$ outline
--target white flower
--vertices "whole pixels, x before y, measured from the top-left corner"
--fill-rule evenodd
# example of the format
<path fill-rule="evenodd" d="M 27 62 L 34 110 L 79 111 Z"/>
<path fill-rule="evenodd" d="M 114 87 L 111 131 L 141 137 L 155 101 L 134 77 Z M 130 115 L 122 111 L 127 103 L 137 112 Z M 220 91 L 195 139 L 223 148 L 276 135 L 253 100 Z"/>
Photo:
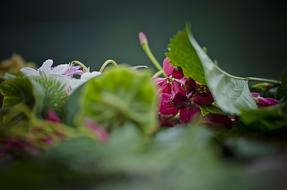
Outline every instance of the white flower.
<path fill-rule="evenodd" d="M 20 71 L 25 75 L 29 77 L 38 76 L 42 74 L 53 77 L 63 83 L 66 87 L 67 93 L 70 94 L 76 89 L 83 84 L 92 78 L 100 75 L 101 73 L 96 71 L 92 72 L 89 72 L 89 69 L 85 72 L 82 71 L 80 66 L 74 66 L 70 64 L 61 64 L 55 67 L 52 67 L 53 63 L 53 60 L 49 59 L 43 63 L 41 67 L 36 70 L 32 68 L 26 67 L 22 68 Z M 77 74 L 81 76 L 80 77 L 79 79 L 75 78 L 73 78 L 73 74 Z"/>
<path fill-rule="evenodd" d="M 55 67 L 52 67 L 53 63 L 53 60 L 51 59 L 47 59 L 38 70 L 32 69 L 34 68 L 25 67 L 21 69 L 21 72 L 27 76 L 36 76 L 40 75 L 40 71 L 41 72 L 48 75 L 64 75 L 68 70 L 71 66 L 72 65 L 66 64 L 62 64 Z"/>
<path fill-rule="evenodd" d="M 71 78 L 73 79 L 69 81 L 69 85 L 71 88 L 71 90 L 72 92 L 79 87 L 85 83 L 89 80 L 97 76 L 101 75 L 101 72 L 94 71 L 92 72 L 87 72 L 83 73 L 79 79 Z"/>

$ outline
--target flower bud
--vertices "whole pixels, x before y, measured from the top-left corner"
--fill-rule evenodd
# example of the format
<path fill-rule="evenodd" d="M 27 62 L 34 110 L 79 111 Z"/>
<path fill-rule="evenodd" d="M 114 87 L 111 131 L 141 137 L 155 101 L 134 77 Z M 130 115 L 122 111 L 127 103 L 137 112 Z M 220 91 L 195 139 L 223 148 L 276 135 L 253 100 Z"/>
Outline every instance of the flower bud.
<path fill-rule="evenodd" d="M 149 43 L 148 42 L 146 35 L 142 32 L 140 32 L 139 35 L 139 40 L 141 45 Z"/>

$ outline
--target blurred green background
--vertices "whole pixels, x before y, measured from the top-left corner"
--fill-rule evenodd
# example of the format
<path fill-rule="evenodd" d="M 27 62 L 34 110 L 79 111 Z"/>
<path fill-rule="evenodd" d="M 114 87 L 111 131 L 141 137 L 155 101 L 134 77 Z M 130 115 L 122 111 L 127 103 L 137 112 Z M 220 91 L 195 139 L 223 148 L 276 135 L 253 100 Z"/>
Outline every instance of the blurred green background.
<path fill-rule="evenodd" d="M 285 59 L 287 38 L 287 13 L 282 3 L 274 1 L 257 1 L 253 0 L 247 1 L 181 0 L 173 1 L 167 0 L 151 1 L 123 0 L 119 1 L 103 0 L 85 0 L 79 1 L 63 0 L 38 1 L 34 0 L 18 1 L 0 1 L 0 59 L 8 58 L 12 53 L 19 53 L 27 59 L 40 64 L 46 59 L 51 58 L 57 63 L 64 63 L 77 59 L 90 66 L 94 69 L 98 69 L 105 60 L 110 58 L 122 63 L 127 63 L 133 65 L 150 65 L 138 42 L 137 36 L 139 31 L 143 31 L 148 35 L 151 46 L 157 58 L 162 60 L 170 37 L 179 30 L 183 28 L 187 21 L 191 24 L 193 32 L 201 45 L 207 46 L 210 56 L 218 61 L 220 66 L 227 71 L 235 75 L 279 78 L 280 74 L 286 63 Z"/>

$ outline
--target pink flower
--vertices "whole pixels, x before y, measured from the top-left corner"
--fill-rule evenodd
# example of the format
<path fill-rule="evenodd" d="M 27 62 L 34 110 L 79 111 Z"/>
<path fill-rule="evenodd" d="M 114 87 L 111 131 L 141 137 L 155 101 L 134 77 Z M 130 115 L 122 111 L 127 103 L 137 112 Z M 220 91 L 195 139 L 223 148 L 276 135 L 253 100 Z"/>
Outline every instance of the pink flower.
<path fill-rule="evenodd" d="M 165 118 L 168 119 L 168 118 L 173 117 L 179 113 L 179 118 L 181 123 L 186 123 L 193 119 L 200 111 L 200 109 L 196 106 L 190 106 L 188 101 L 187 103 L 187 101 L 186 97 L 182 96 L 183 97 L 178 97 L 179 95 L 178 93 L 175 98 L 172 101 L 172 95 L 166 93 L 162 93 L 161 96 L 160 109 L 159 111 L 162 116 L 165 116 L 161 119 Z M 186 99 L 184 100 L 180 100 L 180 98 L 184 99 Z M 186 104 L 185 101 L 185 100 L 186 100 Z M 174 103 L 177 102 L 179 103 Z"/>
<path fill-rule="evenodd" d="M 165 58 L 163 62 L 163 70 L 167 78 L 158 78 L 160 77 L 154 79 L 159 89 L 160 105 L 159 112 L 160 116 L 160 120 L 162 124 L 168 124 L 172 123 L 170 118 L 175 117 L 178 113 L 179 117 L 179 121 L 182 123 L 186 123 L 190 121 L 196 117 L 200 111 L 199 105 L 209 105 L 213 102 L 213 98 L 211 94 L 208 90 L 206 86 L 201 85 L 197 84 L 194 80 L 184 77 L 183 73 L 181 68 L 173 67 L 170 63 L 168 58 Z"/>
<path fill-rule="evenodd" d="M 109 136 L 107 131 L 98 124 L 92 120 L 90 119 L 86 119 L 85 122 L 85 126 L 93 131 L 98 138 L 100 142 L 106 142 L 108 140 Z"/>
<path fill-rule="evenodd" d="M 207 122 L 205 123 L 211 126 L 216 126 L 223 127 L 228 129 L 232 128 L 234 122 L 229 116 L 220 114 L 209 114 L 204 117 L 204 121 Z"/>
<path fill-rule="evenodd" d="M 258 106 L 263 107 L 275 105 L 279 103 L 279 101 L 273 98 L 266 98 L 262 97 L 259 93 L 255 92 L 252 92 L 252 95 L 258 105 Z"/>
<path fill-rule="evenodd" d="M 185 94 L 183 87 L 187 79 L 184 77 L 181 69 L 174 68 L 170 63 L 168 59 L 169 58 L 165 58 L 163 62 L 163 70 L 165 74 L 168 77 L 164 78 L 160 78 L 160 77 L 154 79 L 161 93 L 170 93 L 174 96 L 175 94 L 180 93 Z"/>
<path fill-rule="evenodd" d="M 72 77 L 75 75 L 82 75 L 84 73 L 82 69 L 81 70 L 81 66 L 71 66 L 68 68 L 69 69 L 65 71 L 64 75 Z"/>
<path fill-rule="evenodd" d="M 142 32 L 139 33 L 139 38 L 140 44 L 147 44 L 148 43 L 146 35 Z"/>
<path fill-rule="evenodd" d="M 48 114 L 46 120 L 56 123 L 61 123 L 61 120 L 55 111 L 51 110 L 48 112 Z"/>
<path fill-rule="evenodd" d="M 172 95 L 167 93 L 161 93 L 160 96 L 160 106 L 159 110 L 160 114 L 167 116 L 175 116 L 178 112 L 178 110 L 174 104 L 173 105 L 172 99 Z"/>
<path fill-rule="evenodd" d="M 196 84 L 196 88 L 191 97 L 191 98 L 194 103 L 199 105 L 203 105 L 207 106 L 212 104 L 214 100 L 212 95 L 208 89 L 207 86 L 203 85 Z"/>
<path fill-rule="evenodd" d="M 12 156 L 16 154 L 16 155 L 20 153 L 26 152 L 32 154 L 32 155 L 36 155 L 37 154 L 39 150 L 35 149 L 37 148 L 35 147 L 29 143 L 23 140 L 11 138 L 6 138 L 8 139 L 0 139 L 0 159 L 3 158 L 8 155 L 12 155 Z"/>
<path fill-rule="evenodd" d="M 200 109 L 196 106 L 190 106 L 179 110 L 179 114 L 181 123 L 188 123 L 188 122 L 193 120 L 200 112 Z"/>
<path fill-rule="evenodd" d="M 168 58 L 165 58 L 163 62 L 163 70 L 167 77 L 172 77 L 176 79 L 182 79 L 184 76 L 181 68 L 176 68 L 172 66 Z"/>

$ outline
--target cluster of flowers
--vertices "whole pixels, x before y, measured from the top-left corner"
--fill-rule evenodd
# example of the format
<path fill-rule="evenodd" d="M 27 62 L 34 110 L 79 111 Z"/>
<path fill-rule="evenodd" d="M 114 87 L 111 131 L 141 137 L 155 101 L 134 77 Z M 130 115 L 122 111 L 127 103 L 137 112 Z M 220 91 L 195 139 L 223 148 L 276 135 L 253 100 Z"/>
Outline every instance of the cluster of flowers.
<path fill-rule="evenodd" d="M 156 77 L 154 79 L 158 87 L 158 91 L 160 99 L 159 115 L 161 126 L 168 127 L 174 126 L 180 123 L 187 123 L 200 116 L 202 106 L 209 106 L 213 104 L 214 100 L 212 95 L 208 89 L 207 85 L 203 85 L 194 80 L 190 78 L 185 77 L 181 68 L 175 67 L 172 66 L 169 59 L 165 58 L 163 62 L 163 70 L 166 77 L 164 78 Z M 210 113 L 202 117 L 202 118 L 205 123 L 209 125 L 215 125 L 220 126 L 226 128 L 231 128 L 236 120 L 239 119 L 235 116 L 220 114 Z M 267 98 L 261 97 L 259 93 L 252 93 L 253 96 L 259 107 L 263 107 L 277 104 L 278 100 L 271 98 Z"/>
<path fill-rule="evenodd" d="M 199 118 L 208 125 L 213 126 L 220 126 L 228 129 L 232 127 L 238 118 L 237 116 L 227 115 L 223 113 L 207 113 L 202 114 L 202 107 L 215 106 L 213 97 L 207 86 L 203 85 L 192 79 L 185 77 L 181 68 L 172 66 L 169 59 L 165 58 L 163 62 L 163 70 L 165 77 L 154 77 L 154 80 L 158 88 L 158 95 L 160 99 L 159 110 L 160 127 L 172 127 L 177 125 L 191 122 Z M 67 90 L 67 95 L 69 95 L 78 87 L 92 78 L 101 74 L 100 72 L 96 71 L 90 72 L 89 69 L 82 65 L 66 64 L 61 64 L 53 68 L 53 61 L 49 59 L 37 70 L 32 68 L 26 67 L 22 68 L 21 72 L 28 77 L 38 76 L 44 74 L 52 77 L 63 83 Z M 30 144 L 22 140 L 10 138 L 11 139 L 0 140 L 0 158 L 4 156 L 9 152 L 18 152 L 18 150 L 28 150 L 37 154 L 37 150 Z M 47 145 L 50 145 L 54 143 L 55 139 L 63 139 L 66 137 L 59 127 L 52 135 L 43 135 L 41 128 L 35 128 L 33 132 L 35 137 L 43 143 Z M 99 141 L 104 142 L 108 140 L 108 133 L 101 126 L 90 119 L 88 117 L 83 125 L 87 128 L 90 129 L 93 134 L 98 137 Z M 264 107 L 279 104 L 278 100 L 271 98 L 264 98 L 258 92 L 253 92 L 252 95 L 259 107 Z M 52 109 L 48 114 L 46 120 L 60 126 L 62 122 L 60 117 Z"/>
<path fill-rule="evenodd" d="M 29 67 L 25 67 L 20 70 L 23 74 L 29 77 L 38 76 L 42 73 L 53 77 L 57 79 L 65 85 L 68 94 L 70 94 L 77 88 L 90 79 L 101 74 L 100 72 L 96 71 L 91 72 L 90 73 L 89 68 L 83 69 L 83 66 L 81 65 L 65 64 L 61 64 L 55 67 L 51 66 L 53 65 L 53 60 L 49 59 L 48 59 L 37 70 Z M 76 76 L 80 76 L 77 79 Z"/>

